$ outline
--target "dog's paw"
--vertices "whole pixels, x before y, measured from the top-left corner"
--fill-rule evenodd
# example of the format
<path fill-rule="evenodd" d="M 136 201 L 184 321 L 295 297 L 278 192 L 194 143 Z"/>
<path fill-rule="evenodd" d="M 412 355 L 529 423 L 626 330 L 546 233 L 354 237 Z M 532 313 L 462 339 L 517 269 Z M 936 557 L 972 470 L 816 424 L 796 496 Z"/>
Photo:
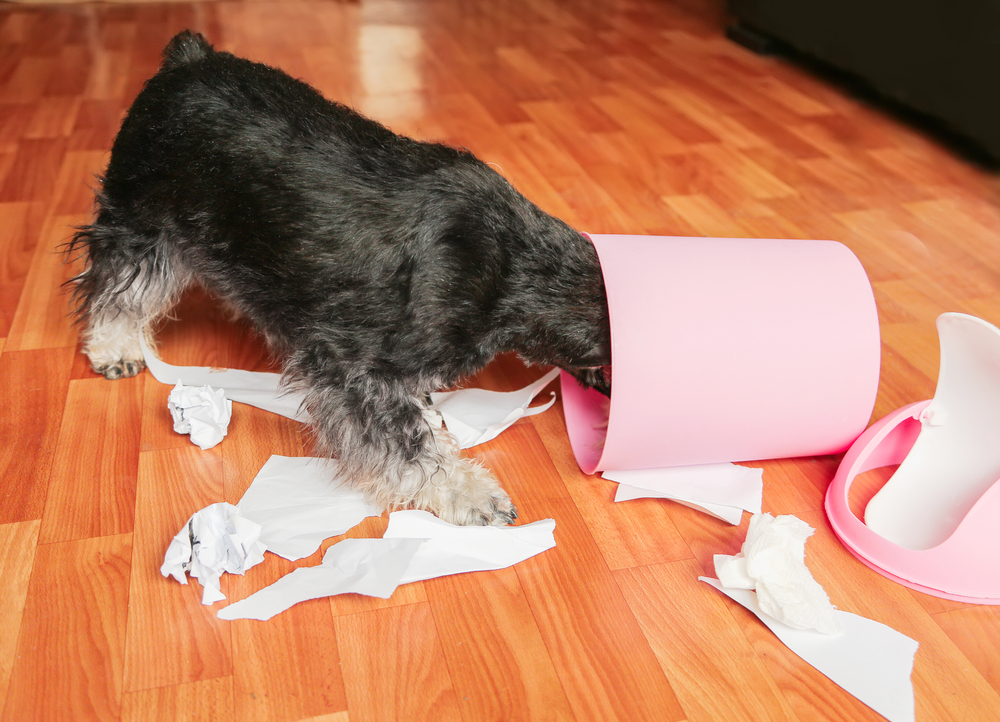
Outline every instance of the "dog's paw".
<path fill-rule="evenodd" d="M 109 380 L 115 380 L 134 376 L 141 372 L 145 365 L 144 361 L 136 360 L 122 360 L 94 369 L 94 370 Z"/>
<path fill-rule="evenodd" d="M 430 510 L 445 521 L 458 525 L 502 526 L 513 524 L 518 515 L 515 507 L 507 494 L 484 467 L 462 458 L 455 465 L 445 482 L 435 488 Z"/>

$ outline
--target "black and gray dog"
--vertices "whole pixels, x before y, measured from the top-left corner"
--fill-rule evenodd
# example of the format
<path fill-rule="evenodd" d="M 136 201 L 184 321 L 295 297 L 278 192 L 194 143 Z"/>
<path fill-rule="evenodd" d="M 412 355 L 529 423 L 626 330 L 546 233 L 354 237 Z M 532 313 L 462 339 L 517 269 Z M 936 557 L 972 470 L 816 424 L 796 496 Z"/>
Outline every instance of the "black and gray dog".
<path fill-rule="evenodd" d="M 592 386 L 606 386 L 600 367 L 610 364 L 610 332 L 605 290 L 596 252 L 587 238 L 536 207 L 493 170 L 466 151 L 402 137 L 273 68 L 214 50 L 201 36 L 184 31 L 168 43 L 160 70 L 148 81 L 130 109 L 115 140 L 92 225 L 80 229 L 69 246 L 85 254 L 86 268 L 74 281 L 85 351 L 95 371 L 112 380 L 135 375 L 144 367 L 139 334 L 151 342 L 151 327 L 195 281 L 249 320 L 282 361 L 286 382 L 303 390 L 320 452 L 338 457 L 344 470 L 369 497 L 384 506 L 422 507 L 456 524 L 505 524 L 517 517 L 514 505 L 486 469 L 460 455 L 453 438 L 427 415 L 426 395 L 476 372 L 500 352 L 516 352 L 529 362 L 558 365 Z"/>

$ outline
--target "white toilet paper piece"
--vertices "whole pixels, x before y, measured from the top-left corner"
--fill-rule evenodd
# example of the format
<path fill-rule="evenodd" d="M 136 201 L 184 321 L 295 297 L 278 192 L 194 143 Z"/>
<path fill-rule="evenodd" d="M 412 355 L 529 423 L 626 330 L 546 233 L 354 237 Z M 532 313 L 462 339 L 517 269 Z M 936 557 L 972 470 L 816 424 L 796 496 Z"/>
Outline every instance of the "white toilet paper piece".
<path fill-rule="evenodd" d="M 317 550 L 324 539 L 344 533 L 367 517 L 380 515 L 382 510 L 366 501 L 362 493 L 355 489 L 339 474 L 337 460 L 272 455 L 260 470 L 237 505 L 243 516 L 259 524 L 262 528 L 260 539 L 270 551 L 293 561 L 310 555 Z"/>
<path fill-rule="evenodd" d="M 383 538 L 418 538 L 426 540 L 414 556 L 401 579 L 402 584 L 458 573 L 503 569 L 555 546 L 554 534 L 555 520 L 549 519 L 518 526 L 456 526 L 444 521 L 425 511 L 407 510 L 391 513 Z"/>
<path fill-rule="evenodd" d="M 431 394 L 432 404 L 442 416 L 449 430 L 459 442 L 460 448 L 468 448 L 491 440 L 522 417 L 538 414 L 550 408 L 555 400 L 555 393 L 544 405 L 528 408 L 531 402 L 545 386 L 558 377 L 559 369 L 553 369 L 539 380 L 522 389 L 511 392 L 494 392 L 481 389 L 465 389 Z M 250 405 L 302 422 L 309 422 L 310 416 L 302 404 L 305 396 L 299 391 L 281 389 L 281 376 L 274 373 L 204 367 L 182 367 L 165 363 L 156 356 L 141 336 L 140 343 L 146 365 L 156 380 L 165 384 L 181 383 L 186 386 L 211 386 L 217 389 L 224 389 L 227 397 L 233 401 Z"/>
<path fill-rule="evenodd" d="M 432 405 L 440 412 L 449 432 L 457 438 L 461 449 L 468 448 L 492 440 L 519 419 L 546 411 L 556 401 L 554 392 L 549 401 L 537 407 L 529 408 L 530 404 L 540 391 L 559 376 L 559 369 L 553 369 L 539 380 L 520 390 L 509 392 L 495 392 L 482 389 L 461 389 L 456 391 L 431 393 Z"/>
<path fill-rule="evenodd" d="M 302 406 L 303 394 L 294 391 L 280 390 L 280 374 L 261 372 L 253 372 L 235 369 L 215 369 L 208 367 L 185 367 L 168 364 L 159 359 L 150 349 L 140 333 L 140 344 L 146 364 L 153 376 L 161 383 L 172 384 L 179 382 L 186 386 L 202 386 L 209 385 L 217 389 L 224 389 L 227 397 L 233 401 L 250 405 L 296 420 L 304 422 L 309 421 L 309 415 Z"/>
<path fill-rule="evenodd" d="M 735 525 L 740 524 L 743 509 L 757 515 L 762 509 L 763 469 L 744 467 L 729 463 L 723 463 L 655 469 L 623 470 L 610 470 L 602 472 L 602 477 L 620 483 L 615 498 L 615 502 L 641 498 L 660 498 L 669 499 L 704 512 Z"/>
<path fill-rule="evenodd" d="M 382 539 L 348 539 L 331 546 L 319 567 L 301 568 L 256 593 L 221 610 L 218 615 L 222 619 L 268 619 L 301 601 L 351 592 L 388 598 L 399 584 L 466 572 L 492 570 L 508 567 L 555 546 L 554 533 L 555 521 L 550 519 L 514 527 L 462 527 L 451 525 L 424 511 L 391 512 L 388 529 Z"/>
<path fill-rule="evenodd" d="M 346 539 L 332 546 L 325 552 L 321 565 L 299 568 L 284 576 L 274 583 L 245 598 L 219 610 L 217 617 L 224 620 L 245 619 L 267 620 L 296 604 L 310 599 L 352 592 L 387 599 L 400 584 L 400 578 L 413 555 L 424 541 L 415 539 Z"/>
<path fill-rule="evenodd" d="M 728 588 L 756 589 L 758 605 L 766 614 L 787 625 L 797 629 L 814 629 L 829 635 L 839 634 L 841 630 L 835 610 L 822 586 L 814 579 L 805 564 L 805 542 L 815 532 L 808 524 L 792 515 L 773 516 L 769 514 L 757 514 L 751 518 L 746 538 L 740 553 L 735 556 L 715 555 L 716 572 L 722 584 Z"/>
<path fill-rule="evenodd" d="M 242 517 L 238 508 L 224 501 L 209 506 L 195 513 L 173 539 L 167 550 L 160 572 L 164 577 L 172 576 L 182 584 L 187 584 L 186 572 L 199 580 L 203 587 L 202 603 L 207 605 L 226 598 L 220 588 L 220 578 L 223 572 L 242 574 L 263 560 L 265 547 L 259 540 L 261 529 L 259 525 Z"/>
<path fill-rule="evenodd" d="M 916 641 L 883 624 L 844 611 L 834 610 L 843 633 L 835 636 L 822 634 L 814 630 L 800 630 L 787 626 L 762 611 L 758 603 L 759 596 L 750 590 L 724 588 L 719 580 L 699 576 L 700 581 L 706 582 L 752 612 L 793 652 L 840 687 L 891 722 L 915 722 L 915 702 L 911 678 L 915 654 L 919 645 Z"/>
<path fill-rule="evenodd" d="M 190 435 L 191 441 L 203 450 L 214 447 L 226 436 L 232 413 L 232 402 L 226 398 L 224 389 L 215 389 L 207 385 L 198 387 L 186 386 L 179 381 L 168 396 L 168 408 L 174 420 L 174 432 Z"/>

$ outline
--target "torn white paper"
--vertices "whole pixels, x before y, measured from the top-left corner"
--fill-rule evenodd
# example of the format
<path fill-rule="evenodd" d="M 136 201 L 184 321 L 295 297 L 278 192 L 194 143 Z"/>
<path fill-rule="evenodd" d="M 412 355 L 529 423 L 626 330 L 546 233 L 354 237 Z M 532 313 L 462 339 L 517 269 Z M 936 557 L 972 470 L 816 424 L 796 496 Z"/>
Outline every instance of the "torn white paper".
<path fill-rule="evenodd" d="M 519 419 L 546 411 L 555 402 L 555 392 L 547 403 L 529 409 L 530 404 L 540 391 L 559 376 L 559 369 L 553 369 L 539 380 L 520 390 L 509 392 L 495 392 L 482 389 L 461 389 L 456 391 L 432 393 L 431 399 L 434 406 L 441 414 L 449 432 L 454 435 L 463 449 L 487 442 L 493 439 Z"/>
<path fill-rule="evenodd" d="M 195 513 L 173 539 L 167 550 L 160 572 L 164 577 L 172 576 L 182 584 L 187 584 L 186 572 L 200 581 L 203 587 L 202 603 L 207 605 L 226 598 L 220 588 L 220 578 L 223 572 L 242 574 L 263 560 L 265 547 L 259 540 L 261 529 L 259 525 L 242 517 L 237 507 L 223 501 L 209 506 Z"/>
<path fill-rule="evenodd" d="M 179 381 L 168 397 L 168 407 L 174 422 L 174 431 L 181 434 L 189 434 L 192 442 L 204 450 L 214 447 L 227 435 L 228 427 L 232 414 L 232 402 L 226 398 L 224 389 L 214 389 L 208 385 L 197 387 L 185 386 Z"/>
<path fill-rule="evenodd" d="M 699 576 L 700 581 L 706 582 L 752 612 L 793 652 L 840 687 L 891 722 L 913 722 L 915 718 L 915 702 L 911 678 L 915 654 L 919 645 L 916 641 L 883 624 L 840 610 L 835 612 L 844 631 L 837 636 L 825 635 L 813 630 L 798 630 L 781 623 L 763 612 L 758 605 L 758 596 L 750 590 L 723 588 L 718 580 Z"/>
<path fill-rule="evenodd" d="M 260 538 L 269 551 L 293 561 L 310 555 L 316 551 L 324 539 L 344 533 L 367 517 L 381 515 L 381 510 L 366 501 L 362 493 L 349 485 L 338 473 L 337 460 L 272 455 L 260 470 L 237 505 L 243 516 L 261 525 L 262 529 Z"/>
<path fill-rule="evenodd" d="M 186 386 L 202 386 L 209 385 L 217 389 L 224 389 L 227 397 L 233 401 L 248 404 L 304 423 L 310 419 L 307 411 L 302 407 L 303 395 L 297 392 L 280 389 L 280 374 L 233 369 L 215 369 L 208 367 L 186 367 L 170 365 L 160 360 L 150 349 L 140 333 L 140 343 L 146 364 L 153 376 L 160 382 L 166 384 L 181 383 Z"/>
<path fill-rule="evenodd" d="M 555 546 L 554 534 L 555 520 L 547 519 L 519 526 L 456 526 L 444 521 L 425 511 L 408 510 L 391 513 L 383 538 L 420 538 L 426 540 L 412 559 L 400 583 L 407 583 L 460 573 L 502 569 L 522 561 Z"/>
<path fill-rule="evenodd" d="M 763 482 L 763 470 L 726 463 L 667 468 L 630 470 L 609 470 L 602 473 L 603 478 L 620 483 L 615 498 L 615 502 L 641 498 L 660 498 L 669 499 L 704 512 L 735 525 L 740 524 L 744 509 L 754 514 L 760 513 L 762 506 Z"/>
<path fill-rule="evenodd" d="M 408 563 L 423 541 L 415 539 L 346 539 L 332 546 L 325 552 L 321 565 L 297 569 L 250 596 L 219 610 L 218 617 L 225 620 L 244 619 L 266 620 L 302 601 L 351 592 L 387 599 L 395 590 Z"/>
<path fill-rule="evenodd" d="M 403 511 L 390 513 L 389 525 L 383 539 L 350 539 L 331 546 L 319 567 L 301 568 L 254 594 L 221 610 L 218 616 L 224 619 L 267 619 L 301 601 L 351 592 L 388 598 L 397 585 L 452 574 L 505 568 L 555 546 L 554 533 L 555 521 L 550 519 L 515 527 L 481 527 L 453 526 L 424 511 Z"/>
<path fill-rule="evenodd" d="M 835 610 L 822 586 L 815 580 L 805 564 L 805 542 L 814 532 L 813 528 L 793 515 L 773 516 L 769 514 L 757 514 L 751 518 L 746 538 L 740 553 L 735 556 L 715 555 L 716 572 L 723 586 L 756 590 L 758 603 L 764 612 L 782 623 L 797 629 L 814 629 L 829 635 L 839 634 L 841 630 Z"/>

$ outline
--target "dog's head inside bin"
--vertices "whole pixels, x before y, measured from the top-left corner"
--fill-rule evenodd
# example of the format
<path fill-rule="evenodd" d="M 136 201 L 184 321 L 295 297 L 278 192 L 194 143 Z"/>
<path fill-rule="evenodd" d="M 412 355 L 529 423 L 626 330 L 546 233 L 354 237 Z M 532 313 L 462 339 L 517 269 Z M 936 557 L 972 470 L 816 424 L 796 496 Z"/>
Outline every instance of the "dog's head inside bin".
<path fill-rule="evenodd" d="M 866 427 L 874 406 L 880 367 L 880 337 L 877 311 L 870 282 L 858 258 L 844 245 L 831 241 L 591 235 L 601 263 L 608 297 L 612 342 L 612 391 L 610 400 L 595 390 L 582 388 L 570 374 L 562 373 L 562 394 L 568 432 L 576 460 L 586 474 L 608 469 L 636 469 L 828 454 L 844 451 Z"/>

